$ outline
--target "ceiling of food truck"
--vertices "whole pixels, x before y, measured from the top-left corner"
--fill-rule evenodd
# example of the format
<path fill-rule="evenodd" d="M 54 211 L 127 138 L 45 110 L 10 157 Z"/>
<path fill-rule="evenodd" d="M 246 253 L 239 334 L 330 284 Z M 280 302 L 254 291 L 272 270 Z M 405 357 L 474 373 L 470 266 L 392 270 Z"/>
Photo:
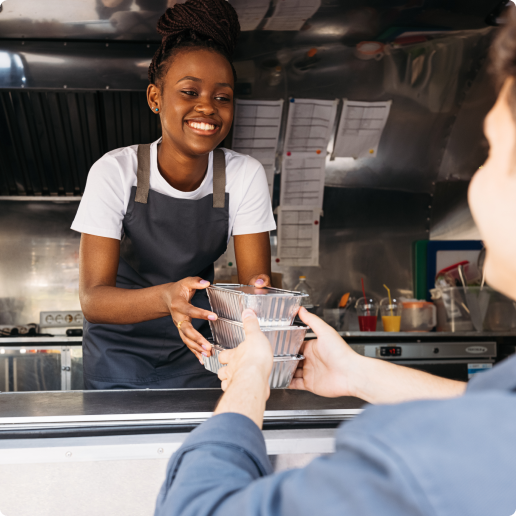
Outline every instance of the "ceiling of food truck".
<path fill-rule="evenodd" d="M 271 24 L 277 16 L 276 6 L 279 2 L 272 0 L 231 0 L 239 15 L 245 34 L 240 45 L 241 50 L 253 42 L 259 50 L 267 41 L 276 46 L 295 41 L 296 45 L 303 42 L 320 43 L 338 40 L 350 43 L 367 39 L 376 39 L 393 26 L 464 30 L 484 27 L 486 18 L 501 4 L 500 0 L 307 0 L 292 3 L 292 16 L 299 14 L 300 6 L 314 13 L 300 31 L 273 33 L 258 39 L 248 30 L 274 28 Z M 157 20 L 167 7 L 183 1 L 167 0 L 83 0 L 79 1 L 61 0 L 5 0 L 0 17 L 0 34 L 2 38 L 57 39 L 84 39 L 150 41 L 159 41 L 155 28 Z"/>

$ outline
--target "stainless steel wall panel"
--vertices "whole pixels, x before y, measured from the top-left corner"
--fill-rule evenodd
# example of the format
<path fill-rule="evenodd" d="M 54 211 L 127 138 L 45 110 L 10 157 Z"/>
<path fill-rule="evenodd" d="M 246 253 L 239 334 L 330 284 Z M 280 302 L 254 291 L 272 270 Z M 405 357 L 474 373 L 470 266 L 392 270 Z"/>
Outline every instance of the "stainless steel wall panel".
<path fill-rule="evenodd" d="M 0 68 L 0 88 L 19 89 L 35 88 L 40 89 L 54 89 L 127 90 L 144 90 L 148 83 L 147 70 L 153 55 L 157 48 L 157 44 L 112 42 L 108 44 L 96 42 L 76 42 L 0 40 L 0 59 L 11 62 L 10 68 Z"/>
<path fill-rule="evenodd" d="M 470 180 L 475 171 L 486 161 L 489 149 L 487 141 L 483 133 L 483 119 L 495 102 L 497 93 L 494 80 L 489 73 L 489 63 L 486 57 L 488 49 L 486 45 L 475 64 L 478 71 L 476 78 L 465 91 L 442 153 L 442 160 L 439 167 L 432 206 L 430 236 L 434 240 L 447 240 L 480 239 L 480 235 L 469 210 L 467 199 L 467 192 Z"/>
<path fill-rule="evenodd" d="M 0 201 L 0 324 L 17 325 L 39 321 L 39 312 L 47 310 L 80 310 L 78 294 L 78 255 L 80 234 L 69 229 L 79 205 L 78 201 L 68 202 L 62 197 L 63 201 L 46 202 L 30 201 Z"/>

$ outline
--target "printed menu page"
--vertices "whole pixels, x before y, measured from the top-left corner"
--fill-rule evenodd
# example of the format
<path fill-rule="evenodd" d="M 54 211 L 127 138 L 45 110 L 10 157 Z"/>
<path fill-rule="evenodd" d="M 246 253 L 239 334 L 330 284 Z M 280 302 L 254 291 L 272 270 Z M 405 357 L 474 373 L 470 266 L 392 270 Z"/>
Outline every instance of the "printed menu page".
<path fill-rule="evenodd" d="M 285 145 L 285 151 L 287 155 L 291 155 L 288 153 L 313 151 L 325 155 L 328 143 L 332 135 L 338 103 L 338 100 L 331 101 L 312 99 L 297 99 L 292 98 L 290 100 Z"/>
<path fill-rule="evenodd" d="M 377 155 L 379 143 L 390 112 L 392 101 L 380 102 L 367 102 L 351 101 L 345 98 L 343 106 L 333 153 L 333 157 L 350 157 L 355 158 L 374 157 Z"/>
<path fill-rule="evenodd" d="M 281 123 L 283 100 L 271 101 L 237 100 L 235 107 L 232 148 L 236 151 L 253 157 L 262 163 L 266 173 L 271 195 L 274 177 L 276 153 Z"/>
<path fill-rule="evenodd" d="M 325 172 L 325 156 L 314 153 L 296 153 L 290 156 L 284 156 L 282 168 L 280 206 L 301 206 L 322 208 L 324 188 Z"/>
<path fill-rule="evenodd" d="M 316 208 L 293 207 L 280 206 L 277 211 L 278 213 L 278 246 L 277 255 L 280 265 L 297 266 L 319 266 L 319 231 L 320 209 Z"/>

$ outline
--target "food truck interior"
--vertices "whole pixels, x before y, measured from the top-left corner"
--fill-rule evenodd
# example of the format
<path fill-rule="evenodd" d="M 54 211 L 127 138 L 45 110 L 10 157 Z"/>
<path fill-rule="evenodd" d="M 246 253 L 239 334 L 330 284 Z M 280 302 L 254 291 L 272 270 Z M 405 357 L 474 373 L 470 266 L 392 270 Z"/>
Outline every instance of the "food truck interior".
<path fill-rule="evenodd" d="M 278 230 L 271 233 L 273 286 L 288 290 L 304 290 L 310 294 L 310 309 L 326 320 L 361 354 L 399 363 L 453 379 L 468 380 L 516 350 L 516 305 L 484 284 L 482 243 L 467 204 L 468 183 L 488 155 L 482 124 L 498 93 L 489 74 L 488 52 L 507 0 L 229 0 L 238 12 L 242 29 L 235 60 L 237 76 L 234 126 L 222 146 L 256 157 L 266 170 Z M 173 0 L 5 0 L 0 7 L 0 486 L 13 486 L 0 497 L 0 512 L 12 507 L 26 482 L 38 492 L 15 513 L 32 515 L 41 504 L 54 514 L 64 514 L 72 502 L 75 515 L 88 514 L 87 504 L 101 504 L 111 514 L 151 514 L 166 461 L 191 429 L 211 415 L 220 390 L 122 391 L 84 391 L 82 372 L 82 314 L 79 299 L 79 234 L 70 229 L 92 164 L 111 149 L 156 141 L 162 135 L 158 117 L 149 110 L 146 98 L 148 64 L 160 42 L 155 22 Z M 311 394 L 273 389 L 264 424 L 268 449 L 278 470 L 304 463 L 315 455 L 332 452 L 332 432 L 337 424 L 358 414 L 364 402 L 354 398 L 323 399 Z M 227 251 L 216 263 L 215 282 L 236 283 L 235 257 L 231 241 Z M 360 320 L 360 298 L 374 299 L 372 328 Z M 59 502 L 48 494 L 51 476 L 63 485 Z M 124 483 L 124 497 L 114 499 L 110 494 Z M 393 332 L 388 317 L 401 315 Z"/>

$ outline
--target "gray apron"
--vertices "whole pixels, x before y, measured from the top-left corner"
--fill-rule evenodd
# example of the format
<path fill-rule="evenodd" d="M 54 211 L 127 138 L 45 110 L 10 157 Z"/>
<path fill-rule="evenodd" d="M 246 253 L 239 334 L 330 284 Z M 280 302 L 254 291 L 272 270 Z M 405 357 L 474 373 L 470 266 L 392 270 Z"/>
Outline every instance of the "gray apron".
<path fill-rule="evenodd" d="M 213 150 L 213 194 L 197 200 L 173 198 L 149 189 L 150 173 L 150 145 L 140 145 L 138 149 L 137 187 L 133 187 L 123 224 L 124 234 L 120 247 L 120 258 L 116 283 L 118 288 L 137 289 L 178 281 L 188 276 L 198 276 L 213 283 L 214 263 L 225 251 L 227 246 L 229 211 L 229 194 L 225 192 L 225 158 L 222 149 Z M 158 319 L 126 325 L 84 323 L 83 347 L 84 379 L 86 389 L 121 389 L 221 387 L 217 376 L 207 371 L 181 339 L 170 315 Z M 198 290 L 191 301 L 194 306 L 210 310 L 206 290 Z M 204 320 L 192 320 L 193 327 L 207 338 L 211 338 L 209 323 Z"/>

